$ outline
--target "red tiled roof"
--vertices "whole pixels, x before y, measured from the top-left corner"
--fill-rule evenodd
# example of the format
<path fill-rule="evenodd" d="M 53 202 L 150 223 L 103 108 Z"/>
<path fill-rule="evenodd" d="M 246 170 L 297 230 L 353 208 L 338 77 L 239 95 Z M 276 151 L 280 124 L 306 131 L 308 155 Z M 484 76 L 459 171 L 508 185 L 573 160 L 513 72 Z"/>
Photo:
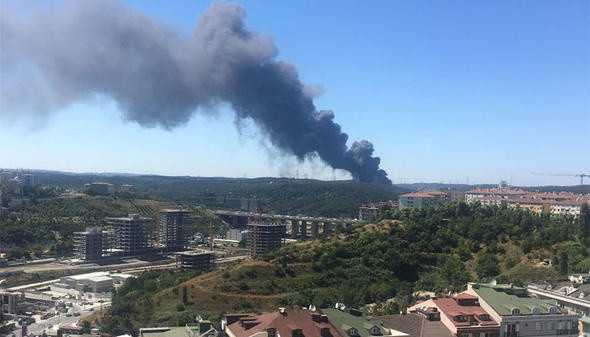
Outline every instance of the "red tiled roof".
<path fill-rule="evenodd" d="M 488 194 L 507 195 L 523 195 L 529 193 L 523 190 L 507 189 L 499 189 L 495 188 L 497 189 L 474 189 L 466 192 L 464 193 L 471 194 Z"/>
<path fill-rule="evenodd" d="M 484 309 L 479 306 L 473 305 L 466 306 L 462 306 L 457 303 L 455 299 L 451 298 L 442 298 L 438 299 L 433 299 L 433 301 L 436 305 L 452 322 L 456 327 L 463 326 L 471 326 L 469 320 L 462 322 L 458 322 L 454 320 L 454 317 L 459 316 L 472 316 L 478 324 L 483 325 L 497 325 L 498 323 L 490 317 L 490 320 L 487 321 L 481 320 L 479 316 L 484 315 L 489 315 Z"/>
<path fill-rule="evenodd" d="M 429 321 L 424 317 L 418 314 L 409 313 L 404 315 L 394 315 L 375 317 L 374 319 L 382 321 L 384 327 L 406 333 L 411 337 L 453 337 L 449 330 L 443 325 L 441 321 Z"/>
<path fill-rule="evenodd" d="M 470 294 L 465 293 L 461 293 L 454 297 L 457 299 L 471 299 L 478 300 L 478 297 Z"/>
<path fill-rule="evenodd" d="M 263 332 L 270 328 L 275 328 L 280 336 L 292 336 L 292 331 L 296 329 L 301 329 L 304 336 L 321 336 L 321 328 L 328 328 L 332 336 L 337 337 L 342 337 L 336 328 L 328 322 L 319 322 L 312 320 L 312 314 L 322 314 L 321 311 L 312 311 L 295 308 L 287 310 L 282 314 L 279 312 L 264 313 L 259 315 L 250 314 L 246 317 L 239 318 L 239 320 L 227 325 L 226 329 L 228 329 L 237 337 L 248 337 L 260 332 Z M 257 324 L 248 328 L 242 324 L 240 324 L 246 320 L 247 323 Z"/>
<path fill-rule="evenodd" d="M 421 192 L 415 192 L 401 195 L 401 197 L 414 197 L 427 198 L 431 198 L 439 196 L 446 195 L 446 193 L 439 191 L 423 191 Z"/>

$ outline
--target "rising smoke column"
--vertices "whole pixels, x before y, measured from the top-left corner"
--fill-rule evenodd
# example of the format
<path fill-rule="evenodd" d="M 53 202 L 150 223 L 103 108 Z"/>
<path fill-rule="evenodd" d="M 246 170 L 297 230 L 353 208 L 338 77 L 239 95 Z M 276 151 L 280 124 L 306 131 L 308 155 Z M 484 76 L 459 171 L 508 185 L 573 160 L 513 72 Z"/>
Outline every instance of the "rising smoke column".
<path fill-rule="evenodd" d="M 125 118 L 146 127 L 161 127 L 170 129 L 188 122 L 199 106 L 206 107 L 225 101 L 232 106 L 238 119 L 252 119 L 274 146 L 303 160 L 307 156 L 316 154 L 334 168 L 347 170 L 359 181 L 390 184 L 386 171 L 379 169 L 380 159 L 373 156 L 373 145 L 364 139 L 347 147 L 348 136 L 334 120 L 333 111 L 316 111 L 312 98 L 300 80 L 296 68 L 290 63 L 276 60 L 277 50 L 271 38 L 246 30 L 243 8 L 234 3 L 214 2 L 199 19 L 192 37 L 183 37 L 167 24 L 148 17 L 119 1 L 72 1 L 56 11 L 38 11 L 26 17 L 17 17 L 5 11 L 0 18 L 2 83 L 0 113 L 13 118 L 20 114 L 36 114 L 46 116 L 70 103 L 90 98 L 97 94 L 107 95 L 116 101 Z"/>

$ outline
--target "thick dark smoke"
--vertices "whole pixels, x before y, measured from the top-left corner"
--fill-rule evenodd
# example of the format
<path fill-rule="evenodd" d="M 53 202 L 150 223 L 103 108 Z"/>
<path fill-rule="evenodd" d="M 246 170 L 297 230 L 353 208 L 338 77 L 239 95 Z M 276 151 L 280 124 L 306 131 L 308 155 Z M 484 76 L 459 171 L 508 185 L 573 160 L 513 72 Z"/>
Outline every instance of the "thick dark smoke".
<path fill-rule="evenodd" d="M 192 36 L 188 38 L 180 35 L 172 27 L 151 18 L 119 2 L 111 1 L 74 1 L 55 11 L 39 11 L 26 17 L 12 16 L 5 10 L 0 20 L 2 81 L 0 113 L 10 118 L 21 114 L 37 114 L 44 116 L 67 105 L 99 94 L 114 98 L 125 118 L 146 127 L 161 127 L 170 129 L 187 122 L 199 107 L 213 106 L 220 102 L 229 102 L 240 119 L 251 118 L 276 147 L 301 159 L 316 154 L 332 167 L 349 171 L 354 178 L 366 182 L 391 183 L 385 171 L 379 169 L 380 159 L 373 156 L 373 145 L 367 141 L 354 142 L 349 149 L 346 144 L 348 137 L 334 121 L 334 114 L 330 111 L 316 111 L 312 98 L 300 80 L 296 68 L 289 63 L 276 60 L 277 50 L 272 40 L 245 29 L 244 10 L 235 3 L 214 2 L 200 18 Z"/>

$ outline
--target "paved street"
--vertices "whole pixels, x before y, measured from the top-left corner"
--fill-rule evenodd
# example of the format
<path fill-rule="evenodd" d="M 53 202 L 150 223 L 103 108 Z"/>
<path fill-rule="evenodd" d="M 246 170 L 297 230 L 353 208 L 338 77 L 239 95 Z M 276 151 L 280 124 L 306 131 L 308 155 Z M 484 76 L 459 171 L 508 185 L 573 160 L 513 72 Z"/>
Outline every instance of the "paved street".
<path fill-rule="evenodd" d="M 73 316 L 67 317 L 65 313 L 61 313 L 46 320 L 39 320 L 35 323 L 30 325 L 27 332 L 36 335 L 42 335 L 43 332 L 51 329 L 56 330 L 60 326 L 70 326 L 75 325 L 79 321 L 101 309 L 101 305 L 98 303 L 96 304 L 83 306 L 86 308 L 84 308 L 76 304 L 74 304 L 70 311 L 73 315 L 74 312 L 79 312 L 81 316 Z M 22 337 L 20 327 L 12 333 L 16 337 Z M 102 304 L 102 308 L 105 309 L 110 306 L 110 302 L 106 302 Z M 92 307 L 94 311 L 88 310 Z"/>

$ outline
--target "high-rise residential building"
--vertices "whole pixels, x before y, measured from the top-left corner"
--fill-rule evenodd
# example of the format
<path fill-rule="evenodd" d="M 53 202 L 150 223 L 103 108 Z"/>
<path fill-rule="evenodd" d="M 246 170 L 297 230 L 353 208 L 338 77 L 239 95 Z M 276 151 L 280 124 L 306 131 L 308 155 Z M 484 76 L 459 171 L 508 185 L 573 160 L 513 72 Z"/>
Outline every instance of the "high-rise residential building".
<path fill-rule="evenodd" d="M 14 176 L 12 172 L 5 171 L 1 171 L 3 172 L 0 172 L 0 184 L 8 184 L 8 181 L 14 178 L 12 177 Z"/>
<path fill-rule="evenodd" d="M 182 250 L 188 246 L 188 240 L 190 233 L 189 227 L 190 223 L 189 215 L 191 212 L 187 210 L 177 209 L 164 209 L 160 211 L 159 240 L 161 245 L 167 250 Z"/>
<path fill-rule="evenodd" d="M 88 228 L 83 232 L 73 232 L 74 240 L 74 252 L 77 257 L 84 260 L 96 260 L 102 258 L 104 243 L 103 237 L 104 235 L 101 227 L 91 227 L 93 228 Z"/>
<path fill-rule="evenodd" d="M 112 234 L 112 247 L 126 256 L 133 255 L 140 255 L 150 252 L 152 248 L 152 243 L 150 239 L 154 230 L 154 219 L 143 217 L 138 214 L 131 214 L 127 217 L 114 218 L 112 217 L 107 218 L 107 224 Z"/>
<path fill-rule="evenodd" d="M 29 173 L 22 175 L 22 184 L 25 186 L 35 186 L 36 184 L 35 175 L 30 173 Z"/>
<path fill-rule="evenodd" d="M 248 240 L 248 247 L 250 248 L 252 257 L 281 247 L 284 242 L 286 234 L 286 225 L 278 223 L 250 223 L 248 225 L 250 232 L 250 236 Z"/>

